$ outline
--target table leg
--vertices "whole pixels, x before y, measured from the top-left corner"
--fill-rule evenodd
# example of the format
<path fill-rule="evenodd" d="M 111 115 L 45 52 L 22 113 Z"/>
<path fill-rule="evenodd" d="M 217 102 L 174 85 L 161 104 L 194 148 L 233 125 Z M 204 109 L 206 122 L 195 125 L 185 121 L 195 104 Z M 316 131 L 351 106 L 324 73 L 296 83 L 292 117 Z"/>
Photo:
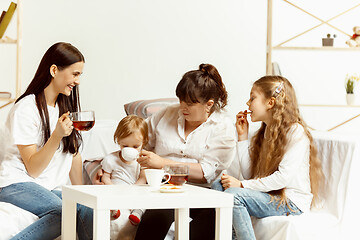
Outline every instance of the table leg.
<path fill-rule="evenodd" d="M 226 207 L 228 208 L 216 208 L 216 220 L 215 239 L 218 240 L 231 240 L 232 238 L 232 218 L 233 208 L 232 208 Z"/>
<path fill-rule="evenodd" d="M 189 208 L 182 208 L 180 209 L 175 209 L 175 239 L 178 240 L 188 240 L 189 238 Z"/>
<path fill-rule="evenodd" d="M 62 202 L 62 224 L 61 239 L 65 240 L 70 239 L 76 239 L 76 222 L 77 206 L 76 202 L 74 202 L 70 200 L 63 199 Z"/>
<path fill-rule="evenodd" d="M 110 211 L 109 209 L 105 210 L 101 209 L 102 210 L 96 209 L 94 209 L 94 217 L 93 234 L 93 238 L 94 240 L 98 240 L 102 239 L 106 240 L 110 239 Z"/>

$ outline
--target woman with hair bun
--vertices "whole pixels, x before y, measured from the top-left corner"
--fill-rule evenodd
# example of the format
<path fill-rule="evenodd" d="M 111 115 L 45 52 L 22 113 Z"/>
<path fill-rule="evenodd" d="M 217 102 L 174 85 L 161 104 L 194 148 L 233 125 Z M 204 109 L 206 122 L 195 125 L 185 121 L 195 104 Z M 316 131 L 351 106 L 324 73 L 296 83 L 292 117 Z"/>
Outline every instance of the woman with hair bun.
<path fill-rule="evenodd" d="M 209 64 L 201 64 L 198 70 L 193 70 L 185 73 L 176 88 L 176 94 L 179 99 L 180 104 L 170 106 L 147 119 L 149 130 L 149 143 L 146 150 L 142 150 L 142 156 L 137 160 L 142 167 L 162 169 L 165 165 L 169 165 L 182 163 L 189 166 L 189 183 L 196 183 L 205 187 L 210 185 L 221 173 L 224 169 L 228 168 L 235 154 L 235 128 L 230 118 L 222 111 L 227 104 L 227 92 L 220 75 L 215 67 Z M 136 239 L 157 239 L 164 239 L 174 218 L 174 209 L 163 209 L 161 210 L 147 210 L 144 215 L 137 231 Z M 193 219 L 190 224 L 190 239 L 214 239 L 215 213 L 214 209 L 191 209 L 190 215 Z"/>

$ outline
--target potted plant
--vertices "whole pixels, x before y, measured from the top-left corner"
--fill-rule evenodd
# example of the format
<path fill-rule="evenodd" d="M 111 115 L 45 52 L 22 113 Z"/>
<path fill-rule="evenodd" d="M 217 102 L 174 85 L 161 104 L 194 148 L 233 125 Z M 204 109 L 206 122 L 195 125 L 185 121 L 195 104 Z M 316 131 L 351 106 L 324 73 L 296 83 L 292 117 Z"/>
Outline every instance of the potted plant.
<path fill-rule="evenodd" d="M 353 105 L 355 101 L 355 99 L 354 88 L 357 82 L 359 82 L 360 78 L 360 76 L 352 75 L 347 74 L 345 80 L 345 89 L 347 94 L 346 96 L 346 100 L 348 105 Z"/>
<path fill-rule="evenodd" d="M 333 38 L 331 38 L 331 34 L 328 33 L 327 36 L 327 38 L 322 38 L 322 45 L 325 46 L 333 46 L 334 40 L 335 37 L 336 39 L 336 35 L 334 34 L 333 33 Z"/>

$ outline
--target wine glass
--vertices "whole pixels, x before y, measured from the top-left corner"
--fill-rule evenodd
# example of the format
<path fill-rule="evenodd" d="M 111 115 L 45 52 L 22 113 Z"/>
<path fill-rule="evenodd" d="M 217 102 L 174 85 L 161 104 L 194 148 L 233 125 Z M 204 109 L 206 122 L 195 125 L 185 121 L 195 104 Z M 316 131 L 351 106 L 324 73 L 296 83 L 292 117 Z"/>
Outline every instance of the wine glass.
<path fill-rule="evenodd" d="M 69 114 L 69 117 L 70 119 L 73 123 L 74 128 L 78 131 L 87 131 L 91 129 L 94 126 L 95 122 L 95 115 L 94 111 L 83 111 L 79 112 L 73 112 Z"/>

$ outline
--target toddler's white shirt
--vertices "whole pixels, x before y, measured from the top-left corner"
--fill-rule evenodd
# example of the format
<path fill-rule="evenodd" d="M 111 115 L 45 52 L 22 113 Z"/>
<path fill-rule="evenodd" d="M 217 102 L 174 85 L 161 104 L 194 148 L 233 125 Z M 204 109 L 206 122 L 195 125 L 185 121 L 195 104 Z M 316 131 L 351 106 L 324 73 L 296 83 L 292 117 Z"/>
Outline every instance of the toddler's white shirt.
<path fill-rule="evenodd" d="M 137 161 L 133 161 L 128 164 L 124 163 L 120 158 L 119 153 L 120 155 L 120 151 L 116 151 L 106 156 L 101 162 L 103 170 L 107 172 L 107 173 L 111 173 L 111 180 L 113 184 L 135 184 L 139 177 L 140 173 L 140 166 Z"/>

